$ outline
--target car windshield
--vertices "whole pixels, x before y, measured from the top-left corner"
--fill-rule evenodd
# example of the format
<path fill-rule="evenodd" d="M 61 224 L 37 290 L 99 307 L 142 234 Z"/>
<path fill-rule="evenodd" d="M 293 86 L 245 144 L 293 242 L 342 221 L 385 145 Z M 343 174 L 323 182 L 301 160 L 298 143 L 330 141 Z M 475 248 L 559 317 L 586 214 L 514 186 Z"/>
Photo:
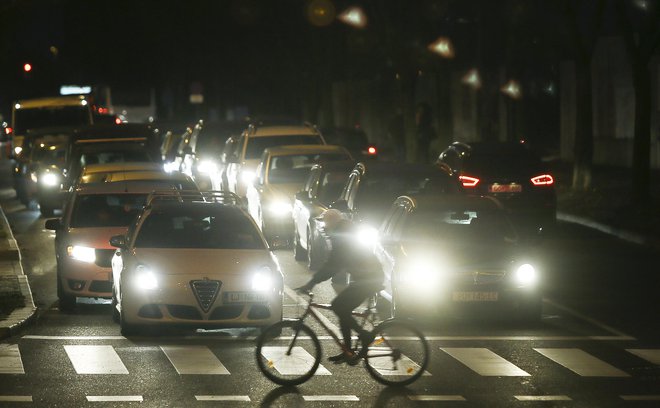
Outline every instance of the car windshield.
<path fill-rule="evenodd" d="M 54 107 L 44 108 L 34 108 L 20 109 L 15 111 L 14 130 L 16 134 L 21 134 L 30 129 L 34 129 L 47 127 L 74 126 L 87 125 L 91 123 L 89 108 L 82 105 L 77 106 Z"/>
<path fill-rule="evenodd" d="M 71 217 L 70 225 L 74 228 L 107 227 L 124 227 L 129 225 L 134 219 L 145 203 L 147 194 L 125 194 L 80 194 L 76 197 Z"/>
<path fill-rule="evenodd" d="M 462 209 L 438 209 L 415 212 L 403 229 L 402 238 L 406 240 L 469 242 L 504 242 L 515 238 L 516 234 L 511 224 L 503 213 L 497 210 Z"/>
<path fill-rule="evenodd" d="M 322 144 L 322 139 L 316 135 L 276 135 L 278 136 L 258 137 L 253 137 L 248 139 L 248 142 L 245 155 L 245 159 L 259 159 L 265 148 L 288 145 L 309 144 Z"/>
<path fill-rule="evenodd" d="M 522 147 L 516 146 L 502 146 L 498 148 L 486 149 L 475 148 L 468 157 L 465 162 L 466 170 L 481 174 L 527 174 L 531 172 L 539 171 L 543 166 L 539 157 L 531 151 Z"/>
<path fill-rule="evenodd" d="M 44 147 L 39 147 L 34 150 L 32 158 L 33 161 L 48 164 L 60 164 L 64 163 L 66 150 L 64 148 L 59 146 L 42 146 Z"/>
<path fill-rule="evenodd" d="M 322 204 L 328 205 L 338 198 L 346 181 L 350 171 L 344 171 L 340 172 L 326 172 L 322 177 L 319 184 L 318 199 Z"/>
<path fill-rule="evenodd" d="M 211 205 L 199 205 L 203 208 L 185 209 L 181 208 L 155 209 L 147 216 L 137 234 L 135 241 L 135 248 L 186 248 L 209 249 L 262 249 L 266 248 L 257 228 L 247 216 L 235 208 L 221 208 Z"/>
<path fill-rule="evenodd" d="M 345 155 L 336 153 L 315 153 L 313 154 L 305 154 L 278 156 L 271 157 L 269 162 L 268 177 L 267 181 L 271 184 L 290 183 L 302 184 L 305 180 L 310 170 L 313 165 L 321 162 L 330 161 L 345 160 L 349 157 Z"/>
<path fill-rule="evenodd" d="M 407 172 L 373 174 L 360 181 L 360 186 L 357 192 L 356 200 L 360 207 L 371 208 L 384 208 L 389 206 L 398 196 L 425 193 L 454 193 L 458 192 L 458 186 L 450 180 L 453 180 L 443 172 L 426 172 Z"/>

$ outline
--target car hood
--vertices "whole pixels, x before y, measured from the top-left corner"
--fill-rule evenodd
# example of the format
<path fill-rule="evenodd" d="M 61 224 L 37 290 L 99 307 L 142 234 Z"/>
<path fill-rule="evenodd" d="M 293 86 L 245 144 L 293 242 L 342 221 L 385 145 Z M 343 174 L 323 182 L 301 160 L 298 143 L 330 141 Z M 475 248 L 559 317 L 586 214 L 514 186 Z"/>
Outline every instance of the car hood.
<path fill-rule="evenodd" d="M 441 241 L 427 242 L 416 240 L 411 240 L 402 243 L 402 250 L 410 260 L 417 258 L 430 259 L 449 263 L 455 267 L 457 272 L 464 269 L 479 268 L 490 268 L 505 269 L 521 257 L 519 248 L 515 244 L 504 242 L 482 241 L 471 242 L 446 240 Z"/>
<path fill-rule="evenodd" d="M 256 250 L 188 249 L 154 248 L 135 248 L 132 252 L 134 260 L 140 264 L 144 264 L 157 269 L 159 273 L 170 275 L 199 274 L 208 274 L 239 275 L 259 270 L 262 266 L 267 266 L 274 270 L 278 267 L 269 250 L 263 249 Z"/>
<path fill-rule="evenodd" d="M 126 233 L 127 227 L 98 227 L 93 228 L 69 228 L 66 239 L 68 244 L 75 245 L 79 245 L 103 249 L 117 249 L 109 244 L 110 237 Z"/>

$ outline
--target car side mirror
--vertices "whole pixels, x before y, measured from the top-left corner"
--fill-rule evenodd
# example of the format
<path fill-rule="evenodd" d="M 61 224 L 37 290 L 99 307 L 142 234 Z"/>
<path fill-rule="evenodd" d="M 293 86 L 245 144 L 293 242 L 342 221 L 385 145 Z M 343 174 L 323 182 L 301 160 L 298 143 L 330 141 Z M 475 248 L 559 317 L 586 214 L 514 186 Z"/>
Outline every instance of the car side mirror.
<path fill-rule="evenodd" d="M 115 235 L 110 238 L 109 242 L 111 246 L 122 249 L 126 248 L 126 239 L 124 235 Z"/>
<path fill-rule="evenodd" d="M 50 219 L 45 220 L 45 227 L 46 229 L 55 231 L 61 229 L 62 227 L 62 223 L 60 218 L 54 218 Z"/>

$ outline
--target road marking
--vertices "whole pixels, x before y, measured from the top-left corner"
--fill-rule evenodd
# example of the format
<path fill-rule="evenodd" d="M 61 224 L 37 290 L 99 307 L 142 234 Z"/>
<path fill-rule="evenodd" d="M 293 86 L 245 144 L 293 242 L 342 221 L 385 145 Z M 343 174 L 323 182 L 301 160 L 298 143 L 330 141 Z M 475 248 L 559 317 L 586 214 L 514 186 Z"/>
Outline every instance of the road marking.
<path fill-rule="evenodd" d="M 112 346 L 106 345 L 65 345 L 64 347 L 67 354 L 75 369 L 77 374 L 129 374 L 126 368 Z"/>
<path fill-rule="evenodd" d="M 262 347 L 262 356 L 272 363 L 275 369 L 284 375 L 300 375 L 308 372 L 314 363 L 314 357 L 300 346 L 294 346 L 290 356 L 284 356 L 289 347 Z M 316 371 L 315 375 L 332 375 L 321 363 Z"/>
<path fill-rule="evenodd" d="M 195 398 L 198 401 L 241 401 L 250 402 L 251 400 L 248 396 L 234 395 L 235 396 L 229 395 L 196 395 Z"/>
<path fill-rule="evenodd" d="M 485 348 L 440 348 L 445 352 L 475 372 L 483 376 L 531 376 L 528 373 L 491 351 Z"/>
<path fill-rule="evenodd" d="M 660 365 L 660 349 L 626 349 L 626 351 L 635 355 L 656 365 Z"/>
<path fill-rule="evenodd" d="M 0 396 L 0 402 L 33 402 L 32 396 L 22 396 L 2 395 L 4 396 Z"/>
<path fill-rule="evenodd" d="M 617 337 L 627 340 L 635 340 L 637 339 L 596 320 L 578 312 L 566 306 L 559 304 L 548 299 L 544 299 L 544 303 L 545 302 L 574 316 L 589 323 L 613 334 Z"/>
<path fill-rule="evenodd" d="M 358 397 L 354 395 L 319 395 L 309 396 L 305 395 L 302 400 L 309 401 L 360 401 Z"/>
<path fill-rule="evenodd" d="M 331 322 L 328 318 L 324 316 L 320 309 L 317 314 L 320 319 L 326 327 L 340 339 L 344 339 L 340 332 L 339 328 Z M 295 300 L 298 304 L 307 305 L 308 301 L 299 295 L 292 289 L 287 286 L 284 287 L 286 295 Z"/>
<path fill-rule="evenodd" d="M 11 345 L 7 344 L 0 344 L 0 374 L 25 374 L 24 368 L 21 357 L 18 345 L 16 344 Z"/>
<path fill-rule="evenodd" d="M 467 401 L 464 397 L 460 395 L 408 395 L 408 398 L 413 401 Z"/>
<path fill-rule="evenodd" d="M 143 397 L 139 395 L 132 396 L 86 396 L 88 402 L 143 402 Z"/>
<path fill-rule="evenodd" d="M 581 376 L 590 377 L 629 377 L 630 375 L 621 370 L 579 349 L 573 348 L 534 348 L 534 350 L 570 370 Z"/>
<path fill-rule="evenodd" d="M 230 374 L 226 368 L 213 353 L 212 351 L 205 346 L 196 346 L 160 346 L 161 350 L 165 353 L 171 363 L 179 374 L 185 375 L 190 374 L 213 375 L 226 375 Z"/>
<path fill-rule="evenodd" d="M 39 340 L 126 340 L 127 338 L 123 336 L 51 336 L 31 335 L 22 336 L 22 339 Z"/>
<path fill-rule="evenodd" d="M 627 401 L 659 401 L 660 399 L 660 395 L 621 395 L 620 398 Z"/>
<path fill-rule="evenodd" d="M 547 395 L 545 396 L 514 396 L 515 399 L 519 401 L 571 401 L 572 399 L 565 395 Z"/>
<path fill-rule="evenodd" d="M 395 367 L 392 367 L 391 357 L 383 358 L 375 358 L 374 356 L 378 355 L 378 351 L 383 351 L 391 356 L 391 348 L 369 347 L 369 355 L 373 357 L 369 359 L 369 364 L 374 368 L 383 376 L 409 376 L 417 372 L 420 366 L 415 361 L 404 355 L 401 356 Z M 426 371 L 422 374 L 429 377 L 431 374 Z M 380 353 L 382 357 L 384 353 Z"/>

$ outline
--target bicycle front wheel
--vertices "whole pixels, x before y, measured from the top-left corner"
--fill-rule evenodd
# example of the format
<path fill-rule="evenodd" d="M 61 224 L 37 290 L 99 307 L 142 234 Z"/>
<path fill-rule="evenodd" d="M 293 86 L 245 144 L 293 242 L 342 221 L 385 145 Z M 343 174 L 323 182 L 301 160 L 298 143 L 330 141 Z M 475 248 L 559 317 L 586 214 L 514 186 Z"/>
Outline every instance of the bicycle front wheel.
<path fill-rule="evenodd" d="M 365 367 L 371 376 L 377 381 L 383 384 L 393 386 L 402 386 L 410 384 L 424 374 L 429 362 L 429 349 L 427 341 L 421 331 L 411 323 L 403 320 L 394 319 L 383 322 L 373 330 L 374 340 L 369 347 L 365 362 Z"/>
<path fill-rule="evenodd" d="M 319 366 L 321 358 L 321 345 L 315 333 L 303 322 L 294 320 L 278 322 L 265 329 L 257 339 L 256 358 L 258 367 L 267 378 L 279 385 L 297 385 L 303 383 L 312 377 Z"/>

